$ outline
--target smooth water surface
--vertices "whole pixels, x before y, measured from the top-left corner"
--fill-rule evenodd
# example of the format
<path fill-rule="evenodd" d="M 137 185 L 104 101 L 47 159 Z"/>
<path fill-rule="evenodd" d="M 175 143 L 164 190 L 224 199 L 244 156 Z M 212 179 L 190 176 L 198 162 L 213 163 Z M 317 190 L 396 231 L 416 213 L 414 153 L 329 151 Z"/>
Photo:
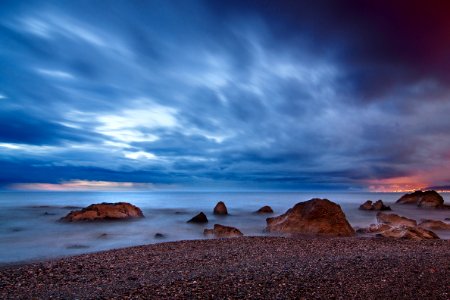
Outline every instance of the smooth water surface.
<path fill-rule="evenodd" d="M 402 195 L 394 193 L 331 193 L 257 192 L 210 193 L 202 192 L 30 192 L 0 192 L 0 263 L 7 263 L 49 258 L 144 244 L 191 239 L 203 239 L 203 228 L 210 228 L 216 223 L 237 227 L 246 235 L 264 235 L 265 220 L 269 215 L 258 215 L 253 212 L 265 205 L 270 205 L 274 210 L 274 215 L 279 215 L 298 202 L 316 198 L 327 198 L 341 205 L 352 227 L 363 227 L 375 222 L 375 212 L 367 212 L 358 210 L 359 205 L 369 199 L 373 200 L 382 199 L 387 205 L 391 205 L 395 213 L 418 220 L 425 218 L 440 220 L 450 217 L 450 210 L 419 209 L 414 206 L 392 204 Z M 145 219 L 121 222 L 63 223 L 57 221 L 74 209 L 95 203 L 120 201 L 129 202 L 140 207 L 145 215 Z M 217 201 L 225 201 L 230 215 L 225 217 L 213 216 L 212 211 Z M 201 211 L 207 214 L 210 223 L 204 225 L 190 224 L 185 222 Z M 437 232 L 441 238 L 450 238 L 450 232 Z M 161 239 L 153 237 L 157 233 L 165 234 L 165 238 Z M 450 194 L 443 194 L 448 203 Z"/>

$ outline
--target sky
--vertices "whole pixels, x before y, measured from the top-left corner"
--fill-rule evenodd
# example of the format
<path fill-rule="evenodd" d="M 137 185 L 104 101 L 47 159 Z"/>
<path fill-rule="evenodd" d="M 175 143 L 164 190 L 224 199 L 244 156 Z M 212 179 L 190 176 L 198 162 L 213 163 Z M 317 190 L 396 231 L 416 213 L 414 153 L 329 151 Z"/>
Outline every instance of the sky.
<path fill-rule="evenodd" d="M 24 190 L 297 190 L 381 191 L 408 190 L 430 186 L 448 186 L 450 182 L 450 7 L 449 1 L 370 1 L 366 0 L 302 1 L 41 1 L 1 0 L 0 6 L 0 188 Z"/>

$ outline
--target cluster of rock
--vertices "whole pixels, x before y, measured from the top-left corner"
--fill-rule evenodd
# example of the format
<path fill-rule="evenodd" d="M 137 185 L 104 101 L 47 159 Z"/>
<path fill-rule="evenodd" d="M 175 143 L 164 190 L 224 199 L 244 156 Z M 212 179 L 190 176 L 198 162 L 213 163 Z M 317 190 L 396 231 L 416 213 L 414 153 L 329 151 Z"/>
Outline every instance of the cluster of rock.
<path fill-rule="evenodd" d="M 416 191 L 410 194 L 406 194 L 396 201 L 396 203 L 401 204 L 414 204 L 419 207 L 438 208 L 450 208 L 450 206 L 444 204 L 444 199 L 440 194 L 433 190 L 427 191 Z"/>
<path fill-rule="evenodd" d="M 397 238 L 417 240 L 428 239 L 439 239 L 438 235 L 429 229 L 433 228 L 438 229 L 442 229 L 450 227 L 450 225 L 440 221 L 424 220 L 421 224 L 417 224 L 416 220 L 411 219 L 395 214 L 388 214 L 380 212 L 377 215 L 377 224 L 372 224 L 367 228 L 357 230 L 360 233 L 366 233 L 375 234 L 380 237 Z"/>
<path fill-rule="evenodd" d="M 137 207 L 129 203 L 123 202 L 116 203 L 107 203 L 93 204 L 87 207 L 80 210 L 71 211 L 70 213 L 61 219 L 61 221 L 73 222 L 76 221 L 88 221 L 111 220 L 120 220 L 140 218 L 144 217 L 142 211 Z"/>
<path fill-rule="evenodd" d="M 374 204 L 371 200 L 367 200 L 364 204 L 360 205 L 359 209 L 362 210 L 381 211 L 390 211 L 391 209 L 390 207 L 385 205 L 382 200 L 377 200 Z"/>

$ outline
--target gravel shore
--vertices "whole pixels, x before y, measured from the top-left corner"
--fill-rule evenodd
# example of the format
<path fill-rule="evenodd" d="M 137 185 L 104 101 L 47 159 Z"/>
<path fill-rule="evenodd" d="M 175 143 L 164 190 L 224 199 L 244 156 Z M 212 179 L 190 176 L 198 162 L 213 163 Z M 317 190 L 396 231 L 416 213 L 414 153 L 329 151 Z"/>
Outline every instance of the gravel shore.
<path fill-rule="evenodd" d="M 243 237 L 241 238 L 188 241 L 165 243 L 114 250 L 16 266 L 4 266 L 0 268 L 0 299 L 237 299 L 402 299 L 450 299 L 450 240 L 411 241 L 376 238 L 295 238 L 269 237 Z"/>

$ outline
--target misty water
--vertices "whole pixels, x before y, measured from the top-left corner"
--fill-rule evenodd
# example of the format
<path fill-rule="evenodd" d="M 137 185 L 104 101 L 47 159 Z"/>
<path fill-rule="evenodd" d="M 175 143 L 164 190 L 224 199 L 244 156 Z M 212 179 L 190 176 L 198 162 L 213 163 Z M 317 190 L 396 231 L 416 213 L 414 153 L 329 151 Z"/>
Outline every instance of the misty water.
<path fill-rule="evenodd" d="M 0 192 L 0 264 L 37 260 L 130 246 L 171 241 L 194 239 L 204 239 L 203 230 L 211 227 L 216 223 L 238 227 L 245 235 L 264 235 L 265 220 L 269 215 L 258 215 L 253 212 L 265 205 L 270 205 L 274 211 L 273 216 L 281 214 L 298 202 L 317 197 L 329 199 L 341 205 L 352 227 L 364 227 L 376 221 L 376 212 L 358 211 L 359 205 L 368 199 L 375 200 L 381 199 L 392 208 L 395 213 L 418 220 L 425 218 L 440 220 L 450 217 L 450 210 L 419 209 L 413 205 L 398 205 L 392 204 L 402 195 L 395 193 L 335 193 L 251 192 L 215 193 L 199 192 L 99 192 Z M 127 201 L 141 208 L 146 218 L 132 221 L 68 223 L 58 222 L 59 219 L 78 207 L 84 207 L 94 203 Z M 223 217 L 212 215 L 212 209 L 218 201 L 225 201 L 230 215 Z M 210 223 L 204 225 L 190 224 L 185 222 L 201 211 L 207 214 Z M 435 231 L 441 238 L 450 239 L 450 232 Z M 162 239 L 153 237 L 158 232 L 166 236 Z M 447 203 L 450 199 L 450 194 L 442 194 Z"/>

